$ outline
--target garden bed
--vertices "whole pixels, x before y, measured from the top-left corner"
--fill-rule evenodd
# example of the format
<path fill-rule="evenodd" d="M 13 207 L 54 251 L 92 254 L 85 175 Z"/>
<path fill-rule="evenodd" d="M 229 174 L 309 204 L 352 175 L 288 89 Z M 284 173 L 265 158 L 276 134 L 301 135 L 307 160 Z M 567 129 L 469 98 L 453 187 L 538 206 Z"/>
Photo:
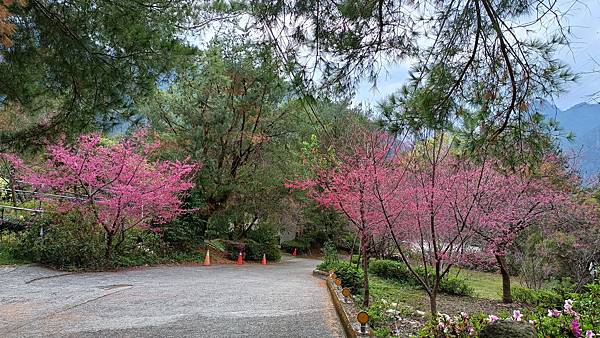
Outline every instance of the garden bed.
<path fill-rule="evenodd" d="M 374 333 L 379 336 L 386 336 L 391 333 L 404 338 L 416 334 L 429 317 L 430 308 L 429 299 L 425 291 L 421 289 L 394 281 L 375 276 L 370 276 L 370 287 L 371 305 L 368 311 L 374 327 Z M 523 304 L 514 303 L 510 304 L 504 304 L 497 300 L 465 296 L 459 296 L 439 294 L 437 300 L 438 312 L 455 315 L 461 312 L 472 313 L 479 313 L 510 314 L 513 310 L 525 308 Z M 356 304 L 361 304 L 358 299 Z"/>

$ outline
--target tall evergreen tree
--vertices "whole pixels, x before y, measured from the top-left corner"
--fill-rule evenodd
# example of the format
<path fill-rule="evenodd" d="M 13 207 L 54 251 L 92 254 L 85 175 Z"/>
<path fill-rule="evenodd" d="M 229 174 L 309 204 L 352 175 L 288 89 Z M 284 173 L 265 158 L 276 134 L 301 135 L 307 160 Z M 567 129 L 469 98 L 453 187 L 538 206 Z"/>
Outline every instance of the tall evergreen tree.
<path fill-rule="evenodd" d="M 0 148 L 28 144 L 66 132 L 76 132 L 104 127 L 133 113 L 132 108 L 140 98 L 148 94 L 159 84 L 161 77 L 171 72 L 186 59 L 181 57 L 195 51 L 188 47 L 180 33 L 196 9 L 192 1 L 146 0 L 140 1 L 99 1 L 79 0 L 67 1 L 45 0 L 18 1 L 23 6 L 9 6 L 10 12 L 5 21 L 11 25 L 10 44 L 1 44 L 0 49 L 0 116 Z"/>

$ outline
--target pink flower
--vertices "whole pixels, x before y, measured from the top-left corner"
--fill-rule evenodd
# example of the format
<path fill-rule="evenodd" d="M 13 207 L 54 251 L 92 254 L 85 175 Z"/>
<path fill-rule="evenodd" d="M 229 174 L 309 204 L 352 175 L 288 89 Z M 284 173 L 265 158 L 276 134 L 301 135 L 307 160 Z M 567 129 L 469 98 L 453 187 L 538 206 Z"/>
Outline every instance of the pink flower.
<path fill-rule="evenodd" d="M 575 311 L 573 309 L 573 300 L 569 299 L 566 299 L 563 308 L 564 308 L 564 312 L 569 315 L 574 316 L 578 319 L 579 318 L 579 314 Z"/>
<path fill-rule="evenodd" d="M 551 317 L 560 317 L 561 315 L 561 311 L 554 309 L 548 309 L 548 315 L 546 316 Z"/>
<path fill-rule="evenodd" d="M 576 320 L 572 320 L 571 323 L 571 330 L 575 337 L 579 338 L 580 337 L 582 332 L 579 322 Z"/>
<path fill-rule="evenodd" d="M 517 321 L 521 321 L 522 317 L 522 315 L 519 310 L 515 310 L 514 309 L 512 318 Z"/>
<path fill-rule="evenodd" d="M 468 328 L 467 326 L 467 331 L 469 335 L 473 335 L 475 332 L 475 331 L 474 327 L 470 326 Z"/>
<path fill-rule="evenodd" d="M 488 320 L 492 323 L 497 322 L 495 321 L 499 320 L 499 317 L 498 317 L 494 315 L 489 315 L 488 318 Z"/>
<path fill-rule="evenodd" d="M 563 307 L 565 311 L 568 311 L 572 309 L 572 305 L 573 301 L 574 300 L 569 299 L 565 300 L 564 305 Z"/>
<path fill-rule="evenodd" d="M 587 330 L 586 333 L 585 337 L 588 338 L 592 338 L 597 335 L 595 334 L 590 330 Z"/>

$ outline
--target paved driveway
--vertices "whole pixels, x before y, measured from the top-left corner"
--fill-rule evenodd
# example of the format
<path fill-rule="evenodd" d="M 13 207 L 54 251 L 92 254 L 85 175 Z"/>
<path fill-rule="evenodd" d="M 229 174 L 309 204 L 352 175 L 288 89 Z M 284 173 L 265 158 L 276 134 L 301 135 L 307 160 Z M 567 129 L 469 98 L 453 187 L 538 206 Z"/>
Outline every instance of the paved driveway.
<path fill-rule="evenodd" d="M 282 263 L 269 265 L 226 265 L 206 267 L 156 267 L 117 272 L 67 274 L 35 266 L 0 267 L 0 337 L 271 337 L 343 337 L 343 333 L 323 281 L 311 275 L 311 271 L 318 262 L 314 260 L 284 257 Z"/>

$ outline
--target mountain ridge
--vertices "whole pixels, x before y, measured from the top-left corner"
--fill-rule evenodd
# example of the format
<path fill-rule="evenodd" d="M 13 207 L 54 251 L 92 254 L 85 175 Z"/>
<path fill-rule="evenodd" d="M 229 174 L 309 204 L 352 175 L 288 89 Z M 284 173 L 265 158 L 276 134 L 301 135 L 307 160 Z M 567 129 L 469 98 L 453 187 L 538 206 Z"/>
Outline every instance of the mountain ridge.
<path fill-rule="evenodd" d="M 600 172 L 600 104 L 583 102 L 574 105 L 566 110 L 562 110 L 552 103 L 546 100 L 541 100 L 535 105 L 536 110 L 547 118 L 556 120 L 563 131 L 572 133 L 574 137 L 573 141 L 569 141 L 563 136 L 560 141 L 560 145 L 563 151 L 579 155 L 578 164 L 579 170 L 583 177 L 588 177 L 596 175 Z"/>

